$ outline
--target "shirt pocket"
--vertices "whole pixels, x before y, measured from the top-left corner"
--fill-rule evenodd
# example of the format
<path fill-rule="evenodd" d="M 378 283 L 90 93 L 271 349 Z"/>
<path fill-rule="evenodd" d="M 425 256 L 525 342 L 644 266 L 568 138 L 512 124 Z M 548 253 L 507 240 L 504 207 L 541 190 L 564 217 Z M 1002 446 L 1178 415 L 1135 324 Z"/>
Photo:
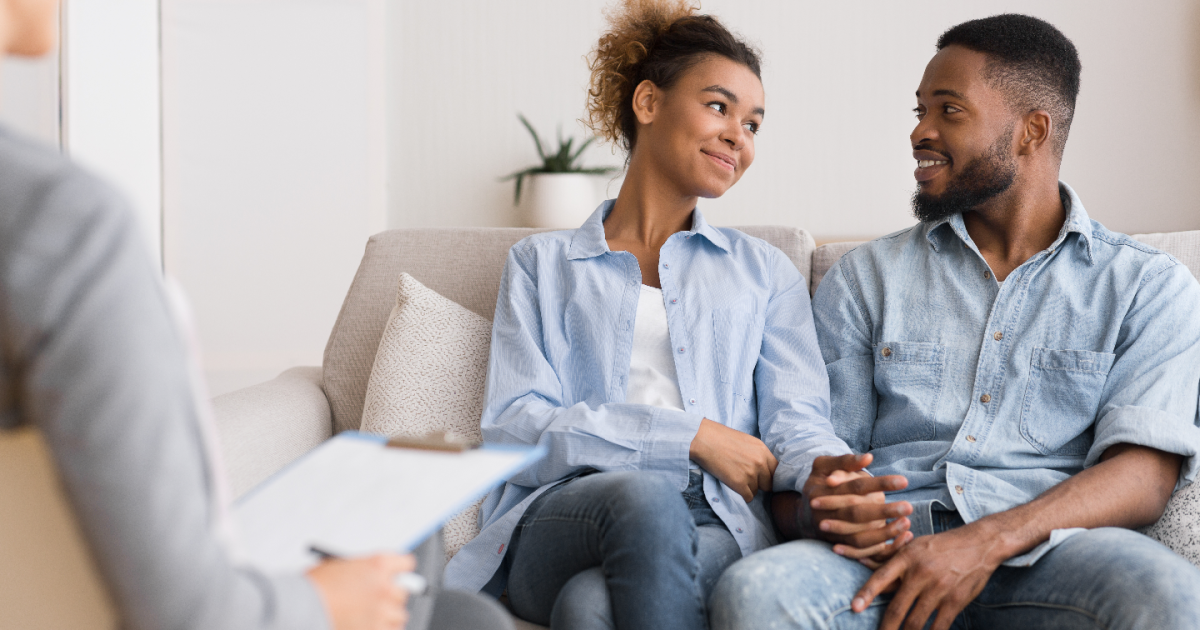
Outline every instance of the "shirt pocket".
<path fill-rule="evenodd" d="M 876 345 L 874 354 L 875 360 L 874 382 L 878 396 L 878 411 L 871 438 L 872 449 L 899 443 L 934 439 L 936 435 L 936 413 L 941 393 L 946 355 L 944 345 L 927 342 L 884 342 Z"/>
<path fill-rule="evenodd" d="M 1022 435 L 1036 450 L 1046 455 L 1077 456 L 1085 454 L 1092 444 L 1092 427 L 1106 380 L 1115 358 L 1115 354 L 1078 350 L 1056 350 L 1044 348 L 1033 348 L 1029 380 L 1023 402 L 1020 428 Z"/>
<path fill-rule="evenodd" d="M 713 309 L 714 357 L 720 382 L 731 385 L 734 392 L 743 398 L 749 397 L 753 389 L 753 370 L 760 352 L 762 332 L 754 312 L 748 308 Z"/>

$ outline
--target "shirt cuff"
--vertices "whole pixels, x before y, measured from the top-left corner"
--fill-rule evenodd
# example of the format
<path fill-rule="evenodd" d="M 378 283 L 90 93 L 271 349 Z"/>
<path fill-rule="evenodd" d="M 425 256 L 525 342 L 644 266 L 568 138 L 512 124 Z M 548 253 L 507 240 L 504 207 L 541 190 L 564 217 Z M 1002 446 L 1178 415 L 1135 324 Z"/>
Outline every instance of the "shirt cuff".
<path fill-rule="evenodd" d="M 687 487 L 690 471 L 690 447 L 697 434 L 703 419 L 701 414 L 663 408 L 651 407 L 651 418 L 650 429 L 646 434 L 646 440 L 641 450 L 642 456 L 640 468 L 668 473 L 681 491 Z"/>
<path fill-rule="evenodd" d="M 1130 444 L 1153 448 L 1186 457 L 1177 482 L 1176 490 L 1195 480 L 1200 469 L 1200 430 L 1191 419 L 1186 419 L 1157 409 L 1133 406 L 1124 406 L 1111 409 L 1096 425 L 1094 444 L 1087 455 L 1084 465 L 1088 467 L 1095 465 L 1106 449 L 1118 444 Z"/>
<path fill-rule="evenodd" d="M 269 627 L 280 629 L 331 630 L 329 616 L 319 592 L 314 583 L 302 574 L 295 575 L 272 575 L 270 578 L 276 597 L 274 604 L 274 617 Z"/>

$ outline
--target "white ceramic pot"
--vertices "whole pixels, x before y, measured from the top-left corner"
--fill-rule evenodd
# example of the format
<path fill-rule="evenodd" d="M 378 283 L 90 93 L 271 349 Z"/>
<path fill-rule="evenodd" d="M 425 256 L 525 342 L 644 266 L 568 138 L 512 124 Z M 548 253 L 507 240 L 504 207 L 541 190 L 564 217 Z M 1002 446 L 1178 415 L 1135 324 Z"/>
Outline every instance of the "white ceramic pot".
<path fill-rule="evenodd" d="M 526 227 L 565 229 L 578 228 L 603 200 L 599 176 L 577 173 L 544 173 L 527 176 L 524 182 L 519 206 L 521 222 Z"/>

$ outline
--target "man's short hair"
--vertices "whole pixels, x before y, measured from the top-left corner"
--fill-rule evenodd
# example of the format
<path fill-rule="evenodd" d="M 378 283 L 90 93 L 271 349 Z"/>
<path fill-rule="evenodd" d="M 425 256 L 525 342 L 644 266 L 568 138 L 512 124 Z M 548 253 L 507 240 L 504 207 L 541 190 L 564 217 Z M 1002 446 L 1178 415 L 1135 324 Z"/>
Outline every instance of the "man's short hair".
<path fill-rule="evenodd" d="M 1074 44 L 1054 26 L 1040 19 L 1020 14 L 1003 14 L 966 22 L 950 28 L 938 38 L 937 47 L 939 51 L 950 45 L 957 45 L 987 55 L 990 59 L 985 71 L 985 78 L 1005 94 L 1014 108 L 1022 114 L 1039 109 L 1049 112 L 1054 122 L 1053 148 L 1057 157 L 1061 158 L 1069 131 L 1080 86 L 1081 64 Z"/>

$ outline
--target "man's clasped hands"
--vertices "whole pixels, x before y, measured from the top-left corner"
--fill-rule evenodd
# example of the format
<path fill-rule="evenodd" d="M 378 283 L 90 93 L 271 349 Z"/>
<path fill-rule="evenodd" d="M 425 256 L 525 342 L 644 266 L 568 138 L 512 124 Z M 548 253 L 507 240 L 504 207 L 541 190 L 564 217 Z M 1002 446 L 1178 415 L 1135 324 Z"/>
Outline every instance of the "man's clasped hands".
<path fill-rule="evenodd" d="M 864 611 L 879 594 L 899 591 L 891 603 L 883 625 L 898 625 L 912 611 L 913 616 L 925 607 L 961 601 L 963 607 L 977 595 L 998 564 L 961 548 L 964 543 L 972 547 L 987 541 L 961 529 L 923 538 L 919 547 L 905 551 L 914 538 L 908 517 L 914 509 L 908 501 L 887 502 L 885 493 L 906 489 L 908 481 L 903 475 L 873 476 L 865 471 L 874 458 L 868 454 L 817 457 L 801 492 L 777 492 L 770 501 L 775 524 L 786 539 L 804 538 L 819 539 L 834 543 L 834 553 L 857 560 L 875 572 L 856 594 L 852 607 L 857 612 Z M 759 491 L 770 491 L 777 460 L 761 440 L 705 418 L 691 446 L 691 459 L 750 502 Z"/>

